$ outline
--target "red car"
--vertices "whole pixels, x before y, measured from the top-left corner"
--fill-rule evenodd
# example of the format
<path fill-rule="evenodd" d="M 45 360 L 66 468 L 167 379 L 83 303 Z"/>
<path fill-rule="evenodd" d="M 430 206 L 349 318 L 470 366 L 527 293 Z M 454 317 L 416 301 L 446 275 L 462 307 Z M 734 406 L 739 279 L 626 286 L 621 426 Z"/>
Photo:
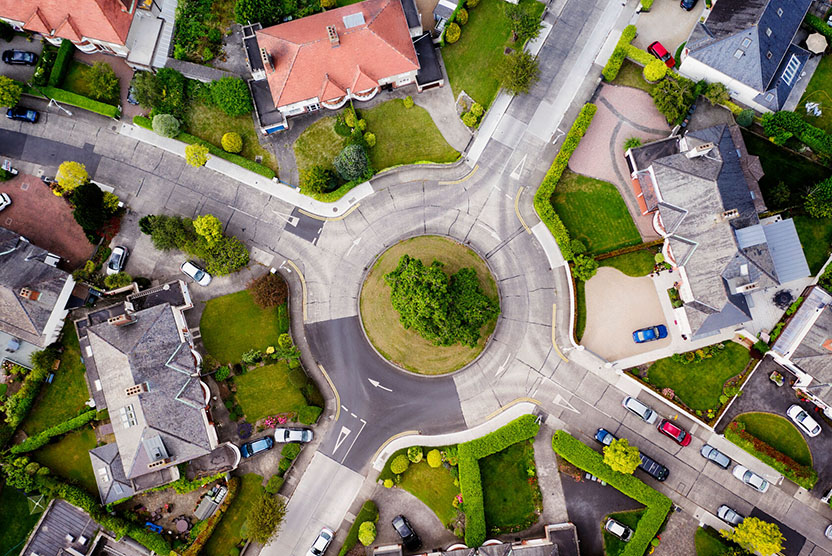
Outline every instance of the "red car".
<path fill-rule="evenodd" d="M 683 429 L 679 427 L 667 419 L 663 419 L 660 423 L 658 427 L 659 432 L 669 437 L 682 446 L 688 446 L 691 442 L 692 436 Z"/>
<path fill-rule="evenodd" d="M 648 46 L 648 52 L 665 63 L 669 69 L 675 67 L 675 60 L 672 56 L 659 41 L 655 41 Z"/>

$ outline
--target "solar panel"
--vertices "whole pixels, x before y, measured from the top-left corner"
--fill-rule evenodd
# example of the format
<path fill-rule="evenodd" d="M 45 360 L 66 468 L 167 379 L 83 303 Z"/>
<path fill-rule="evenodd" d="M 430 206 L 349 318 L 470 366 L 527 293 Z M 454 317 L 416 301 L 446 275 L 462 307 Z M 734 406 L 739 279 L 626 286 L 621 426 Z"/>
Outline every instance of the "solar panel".
<path fill-rule="evenodd" d="M 353 28 L 365 24 L 365 21 L 363 12 L 357 12 L 359 13 L 350 14 L 343 17 L 343 22 L 346 29 Z"/>

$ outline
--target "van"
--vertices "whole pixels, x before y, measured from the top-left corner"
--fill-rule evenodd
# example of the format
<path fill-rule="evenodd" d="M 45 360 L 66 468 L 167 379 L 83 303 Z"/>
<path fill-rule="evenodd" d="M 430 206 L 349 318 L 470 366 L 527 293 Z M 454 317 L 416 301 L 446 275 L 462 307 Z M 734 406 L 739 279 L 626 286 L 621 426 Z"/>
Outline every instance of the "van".
<path fill-rule="evenodd" d="M 666 480 L 669 475 L 669 470 L 664 466 L 660 464 L 648 456 L 640 452 L 641 463 L 638 467 L 658 481 L 662 482 Z"/>
<path fill-rule="evenodd" d="M 636 398 L 630 397 L 628 396 L 623 400 L 622 405 L 647 423 L 652 425 L 658 420 L 658 414 L 647 405 Z"/>

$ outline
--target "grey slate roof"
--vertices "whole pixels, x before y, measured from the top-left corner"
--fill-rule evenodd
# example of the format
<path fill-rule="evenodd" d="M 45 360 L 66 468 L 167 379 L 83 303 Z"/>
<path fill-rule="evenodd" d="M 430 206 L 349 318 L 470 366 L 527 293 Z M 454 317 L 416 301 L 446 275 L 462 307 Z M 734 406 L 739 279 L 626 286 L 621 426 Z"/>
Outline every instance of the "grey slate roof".
<path fill-rule="evenodd" d="M 16 233 L 4 228 L 0 228 L 0 330 L 39 347 L 44 347 L 54 339 L 61 326 L 64 308 L 75 282 L 69 273 L 45 263 L 48 251 L 33 245 Z M 39 293 L 36 301 L 19 296 L 22 288 L 28 288 Z"/>
<path fill-rule="evenodd" d="M 89 515 L 79 508 L 61 499 L 54 499 L 48 506 L 36 528 L 21 552 L 21 556 L 53 556 L 65 553 L 66 549 L 71 548 L 81 554 L 88 554 L 97 533 L 102 529 Z M 81 536 L 85 542 L 81 543 Z"/>
<path fill-rule="evenodd" d="M 116 443 L 109 443 L 89 451 L 94 474 L 96 478 L 102 504 L 107 504 L 126 497 L 132 496 L 135 492 L 131 482 L 126 478 L 123 466 Z"/>

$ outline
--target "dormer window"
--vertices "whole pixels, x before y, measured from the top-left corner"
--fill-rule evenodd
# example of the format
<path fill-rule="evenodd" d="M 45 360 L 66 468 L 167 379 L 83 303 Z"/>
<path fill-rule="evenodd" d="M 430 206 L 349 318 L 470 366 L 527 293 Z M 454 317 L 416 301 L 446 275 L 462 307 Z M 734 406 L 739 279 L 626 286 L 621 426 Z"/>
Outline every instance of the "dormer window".
<path fill-rule="evenodd" d="M 742 40 L 742 46 L 743 48 L 747 48 L 752 42 L 753 41 L 749 38 L 747 37 Z"/>

